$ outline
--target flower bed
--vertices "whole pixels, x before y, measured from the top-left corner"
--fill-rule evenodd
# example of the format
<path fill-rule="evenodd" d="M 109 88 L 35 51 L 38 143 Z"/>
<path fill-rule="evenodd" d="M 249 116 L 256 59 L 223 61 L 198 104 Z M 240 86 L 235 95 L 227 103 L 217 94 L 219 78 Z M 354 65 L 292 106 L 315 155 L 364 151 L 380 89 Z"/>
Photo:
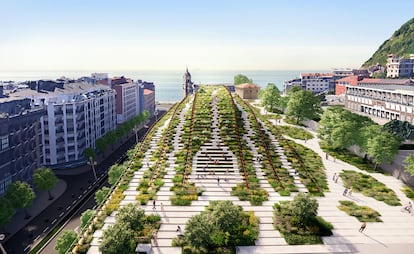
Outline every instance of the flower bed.
<path fill-rule="evenodd" d="M 374 178 L 368 175 L 360 173 L 350 170 L 345 170 L 339 174 L 341 178 L 347 188 L 351 188 L 355 192 L 359 192 L 366 196 L 371 197 L 379 201 L 382 201 L 387 204 L 391 206 L 397 206 L 401 205 L 400 201 L 393 190 L 387 187 L 382 183 L 378 181 Z"/>
<path fill-rule="evenodd" d="M 339 209 L 347 213 L 348 215 L 356 217 L 360 222 L 382 222 L 382 221 L 379 217 L 381 216 L 380 213 L 371 208 L 367 206 L 359 206 L 355 203 L 351 201 L 339 200 L 340 206 L 338 206 Z"/>

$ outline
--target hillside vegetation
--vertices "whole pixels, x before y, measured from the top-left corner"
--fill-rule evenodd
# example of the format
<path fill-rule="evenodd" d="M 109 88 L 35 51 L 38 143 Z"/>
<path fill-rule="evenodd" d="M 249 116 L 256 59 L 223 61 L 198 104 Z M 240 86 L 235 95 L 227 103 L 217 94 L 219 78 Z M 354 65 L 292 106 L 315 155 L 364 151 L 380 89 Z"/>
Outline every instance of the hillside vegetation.
<path fill-rule="evenodd" d="M 414 17 L 407 22 L 401 26 L 398 30 L 396 30 L 392 36 L 382 44 L 369 60 L 366 61 L 361 67 L 368 67 L 374 65 L 378 63 L 383 66 L 385 66 L 388 53 L 389 54 L 395 54 L 400 57 L 403 56 L 407 57 L 411 54 L 414 54 Z"/>

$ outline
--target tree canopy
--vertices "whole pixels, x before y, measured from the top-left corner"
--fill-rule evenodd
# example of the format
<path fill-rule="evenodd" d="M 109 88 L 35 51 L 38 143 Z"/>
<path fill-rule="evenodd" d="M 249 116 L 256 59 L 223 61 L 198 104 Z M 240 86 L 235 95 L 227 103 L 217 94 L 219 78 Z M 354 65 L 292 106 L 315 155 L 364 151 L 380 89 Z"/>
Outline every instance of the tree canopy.
<path fill-rule="evenodd" d="M 413 176 L 414 176 L 414 155 L 411 154 L 407 156 L 404 161 L 406 163 L 406 167 L 405 171 Z"/>
<path fill-rule="evenodd" d="M 49 199 L 49 200 L 53 199 L 53 198 L 50 191 L 54 189 L 58 181 L 58 179 L 54 173 L 50 168 L 41 167 L 34 172 L 33 179 L 35 185 L 38 190 L 43 191 L 48 191 Z"/>
<path fill-rule="evenodd" d="M 244 84 L 245 83 L 253 83 L 252 79 L 250 79 L 246 76 L 241 74 L 236 74 L 238 75 L 234 76 L 234 85 Z"/>
<path fill-rule="evenodd" d="M 315 96 L 312 92 L 305 90 L 298 90 L 300 91 L 293 92 L 289 94 L 289 99 L 287 105 L 286 111 L 286 115 L 295 119 L 296 119 L 296 125 L 306 118 L 313 119 L 318 117 L 322 111 L 319 98 Z"/>
<path fill-rule="evenodd" d="M 5 198 L 0 198 L 0 228 L 1 228 L 7 224 L 9 223 L 15 212 L 15 211 L 10 202 Z"/>
<path fill-rule="evenodd" d="M 111 189 L 105 186 L 95 192 L 95 200 L 98 205 L 101 205 L 106 199 Z"/>
<path fill-rule="evenodd" d="M 402 121 L 394 119 L 385 124 L 383 127 L 384 129 L 385 130 L 397 137 L 403 140 L 410 139 L 414 139 L 414 126 L 410 124 L 410 123 L 406 121 Z"/>
<path fill-rule="evenodd" d="M 116 164 L 111 166 L 108 172 L 108 183 L 112 185 L 114 185 L 122 175 L 125 170 L 126 170 L 126 166 L 122 164 L 123 165 Z"/>
<path fill-rule="evenodd" d="M 261 90 L 259 95 L 263 106 L 269 111 L 271 112 L 282 111 L 286 108 L 287 101 L 287 97 L 282 97 L 279 90 L 276 86 L 276 85 L 272 83 L 268 83 L 265 89 Z"/>
<path fill-rule="evenodd" d="M 371 133 L 374 133 L 371 138 L 367 139 L 366 147 L 366 151 L 372 158 L 376 166 L 381 163 L 386 162 L 390 163 L 398 152 L 399 147 L 401 143 L 401 141 L 393 135 L 388 132 L 383 130 L 380 126 L 372 125 L 376 127 L 371 129 Z"/>
<path fill-rule="evenodd" d="M 88 209 L 82 213 L 80 221 L 81 221 L 80 228 L 82 229 L 86 227 L 95 215 L 96 213 L 96 211 L 91 209 Z"/>
<path fill-rule="evenodd" d="M 292 215 L 297 218 L 299 219 L 301 225 L 308 225 L 310 221 L 311 221 L 317 216 L 318 204 L 316 200 L 316 199 L 310 197 L 310 196 L 303 193 L 298 193 L 295 197 L 291 204 L 292 211 Z"/>
<path fill-rule="evenodd" d="M 191 217 L 186 226 L 186 230 L 184 233 L 185 246 L 199 250 L 203 253 L 213 253 L 217 248 L 226 246 L 247 245 L 254 245 L 254 242 L 258 235 L 258 222 L 253 213 L 249 213 L 243 212 L 241 207 L 233 205 L 231 201 L 211 201 L 209 206 L 201 214 Z"/>
<path fill-rule="evenodd" d="M 25 208 L 31 205 L 35 197 L 35 194 L 33 190 L 29 184 L 25 182 L 17 181 L 11 184 L 10 184 L 8 188 L 5 196 L 10 202 L 15 209 L 18 209 Z"/>
<path fill-rule="evenodd" d="M 335 149 L 345 149 L 353 145 L 357 145 L 363 148 L 363 144 L 365 136 L 365 132 L 363 132 L 363 128 L 371 125 L 375 123 L 370 119 L 370 118 L 356 114 L 342 108 L 338 107 L 330 107 L 324 111 L 319 122 L 318 137 L 326 141 L 331 146 Z"/>
<path fill-rule="evenodd" d="M 73 243 L 77 240 L 78 236 L 77 235 L 74 231 L 70 230 L 64 230 L 61 235 L 57 240 L 55 247 L 55 250 L 60 254 L 64 254 L 68 253 L 69 250 Z"/>

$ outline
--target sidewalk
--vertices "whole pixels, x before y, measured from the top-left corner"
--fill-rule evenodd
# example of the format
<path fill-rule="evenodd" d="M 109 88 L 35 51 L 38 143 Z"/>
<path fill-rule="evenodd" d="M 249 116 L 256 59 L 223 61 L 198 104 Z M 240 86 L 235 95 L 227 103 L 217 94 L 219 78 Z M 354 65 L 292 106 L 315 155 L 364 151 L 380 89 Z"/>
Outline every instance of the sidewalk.
<path fill-rule="evenodd" d="M 26 226 L 30 221 L 38 215 L 50 205 L 58 199 L 65 191 L 67 187 L 66 182 L 60 179 L 56 185 L 55 189 L 51 191 L 53 198 L 52 200 L 49 200 L 48 192 L 42 191 L 35 191 L 36 197 L 31 206 L 27 210 L 28 214 L 30 215 L 30 219 L 25 219 L 25 214 L 23 209 L 19 209 L 13 217 L 10 223 L 4 227 L 6 236 L 5 241 L 6 241 L 17 232 L 22 228 Z"/>

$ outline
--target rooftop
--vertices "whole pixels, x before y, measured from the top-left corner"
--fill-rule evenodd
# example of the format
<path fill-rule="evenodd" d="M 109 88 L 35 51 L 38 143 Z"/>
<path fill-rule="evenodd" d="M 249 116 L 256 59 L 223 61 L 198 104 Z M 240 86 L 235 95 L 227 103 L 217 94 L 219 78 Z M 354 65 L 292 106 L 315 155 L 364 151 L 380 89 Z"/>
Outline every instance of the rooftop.
<path fill-rule="evenodd" d="M 357 83 L 359 85 L 363 83 L 366 84 L 376 84 L 393 85 L 407 85 L 411 84 L 411 81 L 408 79 L 383 79 L 369 78 L 365 78 Z"/>
<path fill-rule="evenodd" d="M 258 85 L 247 83 L 243 83 L 245 84 L 240 84 L 235 87 L 239 88 L 259 88 L 259 87 Z"/>

